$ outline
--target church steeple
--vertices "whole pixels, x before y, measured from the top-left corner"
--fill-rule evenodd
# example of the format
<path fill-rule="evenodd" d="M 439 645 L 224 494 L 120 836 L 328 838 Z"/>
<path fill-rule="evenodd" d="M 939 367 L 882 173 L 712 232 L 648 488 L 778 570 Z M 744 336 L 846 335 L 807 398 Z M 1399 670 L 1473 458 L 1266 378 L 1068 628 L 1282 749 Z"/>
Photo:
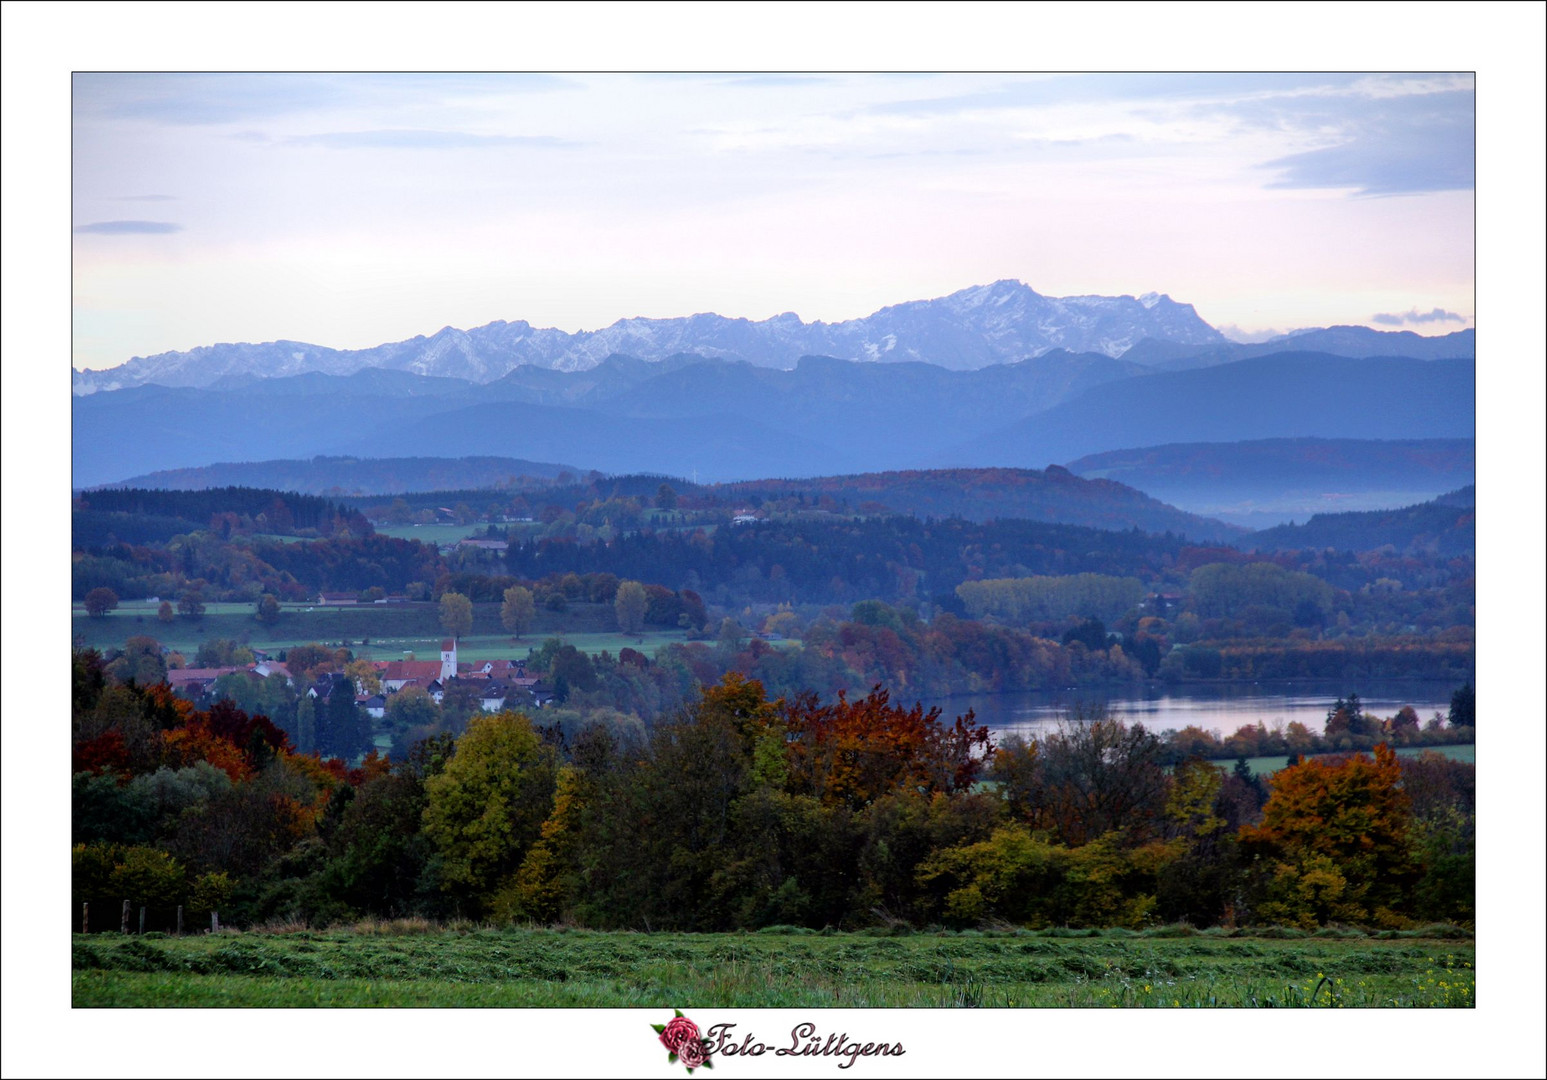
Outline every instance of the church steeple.
<path fill-rule="evenodd" d="M 457 675 L 457 639 L 449 638 L 442 641 L 441 648 L 441 671 L 440 678 L 442 682 Z"/>

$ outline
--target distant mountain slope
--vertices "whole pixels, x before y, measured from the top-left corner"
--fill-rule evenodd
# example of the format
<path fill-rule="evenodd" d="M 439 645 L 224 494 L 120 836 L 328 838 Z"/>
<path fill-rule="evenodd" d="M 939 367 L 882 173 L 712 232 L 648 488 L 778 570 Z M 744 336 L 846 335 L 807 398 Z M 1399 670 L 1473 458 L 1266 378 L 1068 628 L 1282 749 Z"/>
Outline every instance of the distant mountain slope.
<path fill-rule="evenodd" d="M 838 457 L 808 463 L 803 471 L 819 474 L 849 467 L 860 471 L 904 465 L 925 451 L 948 446 L 973 427 L 1007 422 L 1046 408 L 1094 386 L 1131 376 L 1142 369 L 1098 354 L 1074 354 L 1059 349 L 1034 359 L 972 371 L 952 371 L 922 363 L 873 364 L 807 356 L 788 372 L 723 361 L 698 363 L 643 382 L 594 406 L 602 411 L 623 416 L 660 419 L 706 412 L 745 416 L 833 448 Z"/>
<path fill-rule="evenodd" d="M 1400 357 L 1422 360 L 1476 358 L 1475 331 L 1471 329 L 1427 337 L 1408 331 L 1379 331 L 1359 326 L 1337 326 L 1298 331 L 1255 344 L 1229 343 L 1199 346 L 1177 341 L 1152 339 L 1143 339 L 1122 355 L 1123 359 L 1162 371 L 1191 369 L 1292 350 L 1317 352 L 1353 358 L 1378 357 Z"/>
<path fill-rule="evenodd" d="M 701 314 L 675 319 L 625 318 L 602 330 L 575 333 L 535 328 L 523 321 L 498 321 L 467 331 L 446 327 L 435 334 L 359 350 L 339 350 L 293 341 L 215 345 L 133 359 L 116 368 L 74 372 L 73 392 L 84 394 L 148 384 L 202 387 L 242 377 L 276 378 L 312 372 L 340 375 L 374 367 L 488 384 L 522 365 L 570 371 L 588 369 L 619 352 L 653 362 L 679 353 L 738 358 L 760 366 L 787 368 L 807 354 L 871 361 L 922 361 L 958 370 L 1016 361 L 1058 348 L 1117 356 L 1145 337 L 1205 346 L 1226 340 L 1187 306 L 1162 295 L 1045 297 L 1019 282 L 1006 280 L 959 291 L 948 296 L 885 307 L 867 317 L 834 323 L 806 323 L 790 312 L 760 321 Z"/>
<path fill-rule="evenodd" d="M 1422 439 L 1388 440 L 1300 438 L 1217 443 L 1189 443 L 1110 451 L 1083 457 L 1069 463 L 1070 471 L 1081 476 L 1114 479 L 1185 510 L 1259 528 L 1308 517 L 1316 513 L 1398 507 L 1420 502 L 1475 479 L 1475 443 L 1468 439 Z"/>
<path fill-rule="evenodd" d="M 75 486 L 97 486 L 152 472 L 234 461 L 308 458 L 320 454 L 393 457 L 498 454 L 533 460 L 577 461 L 609 471 L 670 468 L 720 480 L 773 474 L 816 475 L 904 466 L 923 453 L 943 448 L 984 424 L 1004 424 L 1101 383 L 1130 376 L 1144 369 L 1105 356 L 1054 351 L 1038 358 L 965 373 L 917 363 L 883 365 L 809 357 L 787 371 L 679 354 L 654 363 L 616 355 L 585 371 L 561 372 L 524 365 L 488 385 L 374 369 L 343 376 L 314 373 L 269 380 L 228 380 L 226 389 L 140 387 L 75 398 Z M 712 447 L 720 431 L 747 448 L 766 446 L 769 457 L 719 458 Z M 565 425 L 566 413 L 546 414 L 551 407 L 626 418 L 636 423 Z M 647 444 L 662 447 L 673 432 L 677 445 L 659 462 L 640 458 L 640 433 L 651 426 L 661 429 Z M 785 439 L 748 442 L 736 433 L 741 428 L 783 432 Z M 698 429 L 694 417 L 740 417 L 717 428 Z M 477 409 L 467 420 L 430 423 L 430 417 Z"/>
<path fill-rule="evenodd" d="M 311 457 L 376 431 L 397 429 L 423 415 L 446 408 L 432 397 L 389 395 L 344 385 L 321 392 L 278 397 L 255 394 L 251 388 L 223 391 L 147 386 L 74 399 L 72 431 L 72 487 L 101 486 L 148 472 L 232 462 Z"/>
<path fill-rule="evenodd" d="M 1474 437 L 1474 364 L 1465 360 L 1354 359 L 1311 353 L 1283 353 L 1195 370 L 1154 374 L 1100 385 L 1054 408 L 983 434 L 921 463 L 942 467 L 965 464 L 1040 467 L 1106 451 L 1181 442 L 1232 442 L 1265 438 L 1342 437 L 1353 431 L 1366 438 L 1409 438 L 1419 432 L 1438 439 Z"/>
<path fill-rule="evenodd" d="M 1446 556 L 1475 554 L 1475 489 L 1470 486 L 1429 502 L 1393 510 L 1317 515 L 1302 525 L 1284 525 L 1252 534 L 1239 542 L 1241 547 L 1266 551 L 1335 549 L 1361 551 L 1390 546 L 1402 552 L 1425 552 Z"/>
<path fill-rule="evenodd" d="M 931 465 L 1042 467 L 1098 452 L 1175 441 L 1217 442 L 1278 436 L 1471 436 L 1471 364 L 1464 361 L 1353 360 L 1314 354 L 1290 354 L 1187 372 L 1156 375 L 1110 357 L 1055 350 L 1036 358 L 968 372 L 917 363 L 875 364 L 809 356 L 787 371 L 677 354 L 658 365 L 617 355 L 584 372 L 563 373 L 526 366 L 490 384 L 372 369 L 345 376 L 312 373 L 216 390 L 146 386 L 74 398 L 73 486 L 100 486 L 147 473 L 233 462 L 339 456 L 382 458 L 492 456 L 577 463 L 607 472 L 662 471 L 716 480 L 860 473 Z"/>
<path fill-rule="evenodd" d="M 1334 326 L 1326 328 L 1296 331 L 1247 348 L 1254 350 L 1250 355 L 1260 355 L 1289 348 L 1362 358 L 1380 356 L 1428 360 L 1466 358 L 1476 359 L 1475 329 L 1467 329 L 1443 335 L 1425 336 L 1409 331 L 1380 331 L 1360 326 Z"/>
<path fill-rule="evenodd" d="M 483 453 L 534 459 L 581 458 L 591 467 L 606 472 L 661 472 L 713 480 L 762 475 L 810 473 L 813 462 L 842 460 L 845 456 L 829 445 L 815 443 L 743 416 L 712 414 L 655 419 L 620 417 L 599 411 L 495 402 L 438 413 L 359 435 L 332 451 L 362 457 L 386 457 L 407 451 L 455 456 Z"/>
<path fill-rule="evenodd" d="M 268 488 L 317 495 L 376 495 L 438 490 L 495 488 L 534 478 L 551 481 L 566 471 L 578 475 L 583 471 L 572 466 L 501 457 L 480 456 L 457 458 L 373 458 L 325 457 L 217 464 L 202 467 L 154 472 L 111 485 L 107 488 L 143 488 L 192 491 L 235 486 Z"/>

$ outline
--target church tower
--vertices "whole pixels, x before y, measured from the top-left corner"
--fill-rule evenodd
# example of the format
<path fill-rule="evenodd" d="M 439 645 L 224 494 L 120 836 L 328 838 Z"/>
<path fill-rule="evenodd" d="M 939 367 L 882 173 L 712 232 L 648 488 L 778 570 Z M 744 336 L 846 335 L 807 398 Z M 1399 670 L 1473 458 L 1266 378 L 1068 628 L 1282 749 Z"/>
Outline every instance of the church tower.
<path fill-rule="evenodd" d="M 441 645 L 441 666 L 440 679 L 443 684 L 448 679 L 457 675 L 457 642 L 455 638 L 444 639 Z"/>

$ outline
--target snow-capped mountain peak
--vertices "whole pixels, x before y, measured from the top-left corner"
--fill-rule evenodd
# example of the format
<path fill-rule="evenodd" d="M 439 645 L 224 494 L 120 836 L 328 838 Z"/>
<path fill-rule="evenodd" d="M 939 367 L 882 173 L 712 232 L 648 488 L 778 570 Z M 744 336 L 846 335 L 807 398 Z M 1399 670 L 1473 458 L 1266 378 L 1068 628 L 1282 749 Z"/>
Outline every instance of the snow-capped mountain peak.
<path fill-rule="evenodd" d="M 792 368 L 801 356 L 816 355 L 881 362 L 922 361 L 954 369 L 973 369 L 1038 356 L 1055 348 L 1117 356 L 1143 338 L 1197 345 L 1223 343 L 1226 339 L 1198 316 L 1191 305 L 1175 303 L 1168 295 L 1048 297 L 1013 279 L 1003 279 L 933 299 L 887 306 L 869 316 L 834 323 L 806 322 L 790 311 L 759 321 L 704 312 L 681 318 L 626 317 L 600 330 L 573 333 L 502 319 L 465 331 L 447 325 L 432 335 L 360 350 L 335 350 L 291 341 L 213 346 L 136 358 L 115 369 L 73 372 L 74 393 L 83 394 L 150 383 L 177 386 L 205 386 L 227 376 L 268 378 L 314 371 L 340 375 L 375 367 L 489 383 L 524 363 L 559 370 L 588 370 L 615 352 L 651 361 L 682 353 L 742 359 L 761 366 Z"/>

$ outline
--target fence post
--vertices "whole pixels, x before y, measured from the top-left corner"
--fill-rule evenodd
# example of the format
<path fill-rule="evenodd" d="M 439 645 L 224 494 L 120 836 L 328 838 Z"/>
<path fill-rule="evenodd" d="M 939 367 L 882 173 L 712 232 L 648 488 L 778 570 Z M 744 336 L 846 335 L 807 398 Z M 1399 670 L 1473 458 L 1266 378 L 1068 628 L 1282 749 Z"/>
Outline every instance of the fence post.
<path fill-rule="evenodd" d="M 129 925 L 131 904 L 126 898 L 123 902 L 121 917 L 121 933 L 125 934 L 129 934 Z"/>
<path fill-rule="evenodd" d="M 139 909 L 139 932 L 142 936 L 145 931 L 146 908 L 142 905 Z"/>
<path fill-rule="evenodd" d="M 183 906 L 178 904 L 176 914 L 176 934 L 180 937 L 183 933 Z"/>
<path fill-rule="evenodd" d="M 84 934 L 88 933 L 88 903 L 83 901 L 82 905 L 81 928 L 81 933 Z"/>
<path fill-rule="evenodd" d="M 211 932 L 215 933 L 219 931 L 219 927 L 218 912 L 212 910 L 211 915 Z"/>

